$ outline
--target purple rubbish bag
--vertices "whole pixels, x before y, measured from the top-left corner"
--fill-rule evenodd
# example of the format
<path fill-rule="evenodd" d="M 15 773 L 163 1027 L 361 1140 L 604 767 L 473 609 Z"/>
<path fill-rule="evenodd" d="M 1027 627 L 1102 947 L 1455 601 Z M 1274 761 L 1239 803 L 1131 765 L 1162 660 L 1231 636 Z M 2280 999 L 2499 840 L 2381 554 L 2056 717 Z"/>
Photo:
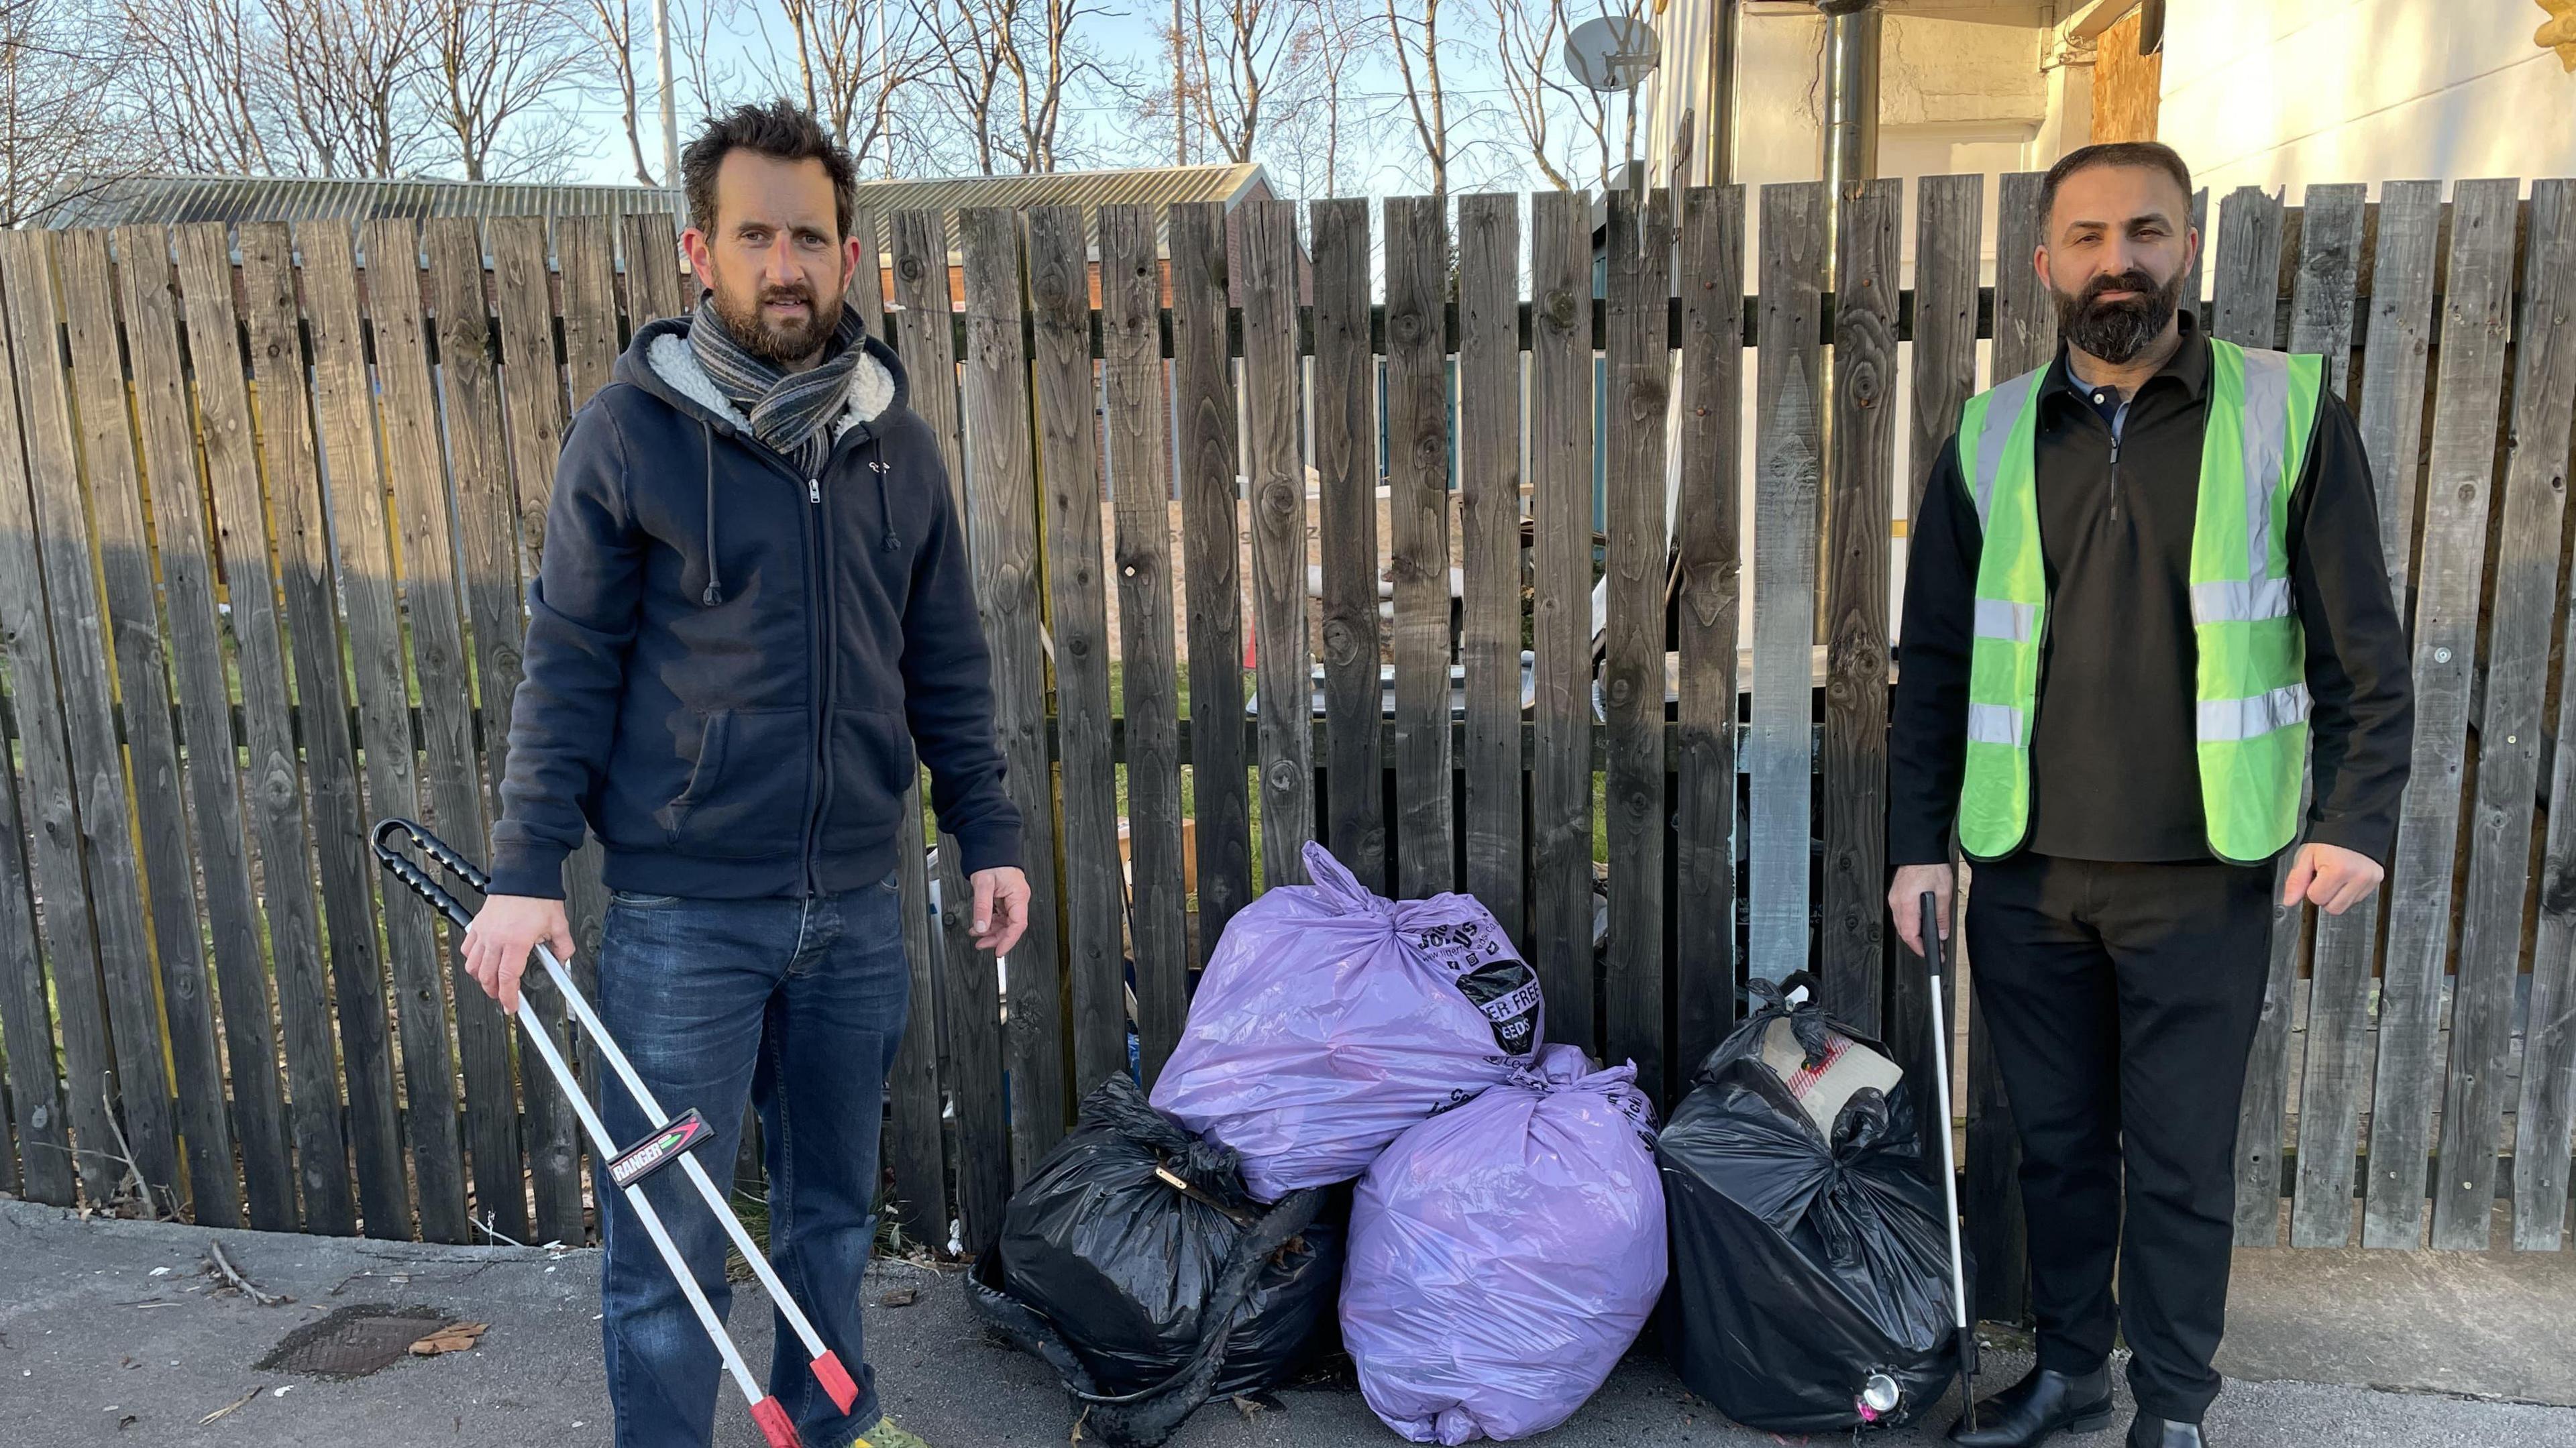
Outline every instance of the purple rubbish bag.
<path fill-rule="evenodd" d="M 1470 1099 L 1527 1064 L 1543 1036 L 1543 1012 L 1537 979 L 1488 910 L 1464 894 L 1395 903 L 1373 895 L 1323 847 L 1309 842 L 1303 854 L 1311 885 L 1273 887 L 1228 923 L 1192 1001 L 1184 1034 L 1151 1093 L 1151 1105 L 1240 1155 L 1246 1188 L 1260 1202 L 1354 1179 L 1402 1132 L 1441 1109 Z"/>
<path fill-rule="evenodd" d="M 1534 1436 L 1567 1420 L 1599 1389 L 1653 1313 L 1668 1274 L 1665 1208 L 1652 1146 L 1653 1114 L 1630 1065 L 1599 1071 L 1572 1045 L 1546 1046 L 1535 1068 L 1409 1131 L 1386 1151 L 1363 1179 L 1354 1202 L 1339 1316 L 1367 1403 L 1390 1428 L 1411 1442 L 1451 1445 Z"/>

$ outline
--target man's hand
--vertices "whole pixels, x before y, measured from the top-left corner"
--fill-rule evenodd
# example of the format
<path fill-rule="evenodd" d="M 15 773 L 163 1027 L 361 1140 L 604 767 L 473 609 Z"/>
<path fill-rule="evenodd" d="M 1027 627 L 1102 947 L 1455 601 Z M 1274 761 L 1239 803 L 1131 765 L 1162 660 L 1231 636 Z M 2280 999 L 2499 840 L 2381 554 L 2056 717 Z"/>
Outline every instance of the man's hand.
<path fill-rule="evenodd" d="M 2295 906 L 2303 897 L 2329 914 L 2338 916 L 2369 897 L 2384 879 L 2384 868 L 2368 856 L 2339 846 L 2314 842 L 2301 846 L 2287 874 L 2280 903 L 2285 907 Z"/>
<path fill-rule="evenodd" d="M 1001 867 L 976 872 L 971 879 L 973 893 L 970 931 L 976 948 L 1000 955 L 1007 954 L 1023 935 L 1029 916 L 1030 888 L 1023 872 L 1015 867 Z"/>
<path fill-rule="evenodd" d="M 1888 898 L 1900 938 L 1910 950 L 1919 955 L 1924 954 L 1924 944 L 1920 937 L 1920 898 L 1928 890 L 1937 897 L 1936 918 L 1940 938 L 1947 941 L 1951 937 L 1954 890 L 1953 871 L 1949 864 L 1901 866 L 1896 872 Z"/>
<path fill-rule="evenodd" d="M 468 972 L 482 989 L 508 1012 L 516 1012 L 520 1002 L 519 984 L 531 949 L 541 941 L 549 946 L 560 962 L 570 962 L 574 946 L 562 900 L 506 895 L 490 895 L 466 932 L 463 951 Z"/>

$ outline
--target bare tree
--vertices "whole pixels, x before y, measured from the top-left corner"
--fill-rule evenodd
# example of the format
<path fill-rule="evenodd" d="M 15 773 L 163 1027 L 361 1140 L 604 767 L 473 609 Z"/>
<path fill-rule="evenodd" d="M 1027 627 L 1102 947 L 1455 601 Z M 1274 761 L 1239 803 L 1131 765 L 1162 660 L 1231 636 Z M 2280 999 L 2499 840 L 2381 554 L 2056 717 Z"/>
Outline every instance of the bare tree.
<path fill-rule="evenodd" d="M 895 151 L 910 148 L 897 97 L 924 77 L 935 54 L 929 12 L 917 3 L 892 4 L 887 0 L 782 0 L 790 54 L 781 57 L 774 39 L 763 74 L 773 89 L 801 95 L 805 103 L 863 165 L 874 160 L 892 175 Z"/>
<path fill-rule="evenodd" d="M 560 0 L 427 0 L 425 102 L 439 124 L 440 138 L 471 181 L 554 177 L 583 149 L 577 117 L 565 102 L 575 99 L 586 51 L 576 13 Z"/>
<path fill-rule="evenodd" d="M 140 169 L 151 153 L 147 133 L 135 122 L 140 112 L 101 102 L 118 89 L 127 60 L 113 43 L 115 16 L 101 14 L 80 0 L 0 0 L 0 226 L 15 227 L 40 220 L 50 211 Z"/>
<path fill-rule="evenodd" d="M 934 85 L 954 103 L 949 125 L 964 135 L 977 174 L 997 174 L 997 104 L 1009 74 L 1003 55 L 1009 29 L 1016 26 L 1019 0 L 931 0 Z"/>
<path fill-rule="evenodd" d="M 1561 53 L 1572 28 L 1592 15 L 1575 15 L 1565 0 L 1486 0 L 1486 10 L 1496 30 L 1499 85 L 1528 155 L 1548 183 L 1563 191 L 1580 184 L 1612 185 L 1612 97 L 1579 84 L 1566 69 Z M 1631 0 L 1618 9 L 1600 8 L 1593 13 L 1643 21 L 1643 5 Z M 1591 179 L 1578 178 L 1577 148 L 1587 143 L 1596 160 Z"/>
<path fill-rule="evenodd" d="M 275 157 L 278 169 L 306 174 L 388 177 L 419 172 L 431 159 L 436 121 L 417 102 L 431 19 L 425 0 L 260 0 L 276 65 L 264 81 L 275 92 L 271 103 L 282 114 L 288 154 Z"/>
<path fill-rule="evenodd" d="M 139 91 L 134 104 L 163 164 L 184 172 L 254 174 L 276 170 L 271 138 L 283 139 L 284 118 L 278 114 L 277 57 L 259 0 L 123 0 L 120 47 L 134 61 L 130 74 Z M 38 6 L 17 2 L 0 14 L 36 20 Z M 11 65 L 13 80 L 21 66 Z"/>
<path fill-rule="evenodd" d="M 1437 197 L 1449 192 L 1449 172 L 1455 156 L 1455 142 L 1441 68 L 1440 32 L 1444 0 L 1385 0 L 1385 17 L 1400 80 L 1404 105 L 1429 170 L 1430 190 Z"/>
<path fill-rule="evenodd" d="M 1198 78 L 1192 88 L 1198 122 L 1226 159 L 1239 165 L 1251 161 L 1264 138 L 1263 123 L 1285 104 L 1293 109 L 1295 97 L 1275 95 L 1285 64 L 1294 56 L 1312 57 L 1312 8 L 1301 0 L 1188 0 L 1187 52 Z"/>
<path fill-rule="evenodd" d="M 672 0 L 670 10 L 675 62 L 672 68 L 675 90 L 685 84 L 685 105 L 674 101 L 681 128 L 686 131 L 694 118 L 713 117 L 749 95 L 736 64 L 723 58 L 716 44 L 719 33 L 731 25 L 746 0 Z"/>
<path fill-rule="evenodd" d="M 637 184 L 649 187 L 659 185 L 647 160 L 644 145 L 642 107 L 645 89 L 638 62 L 638 18 L 633 0 L 588 0 L 585 28 L 595 52 L 594 63 L 600 76 L 613 88 L 619 100 L 621 124 L 630 152 Z"/>
<path fill-rule="evenodd" d="M 1370 0 L 1298 0 L 1289 46 L 1267 91 L 1257 154 L 1286 192 L 1305 198 L 1333 195 L 1340 187 L 1354 120 L 1365 120 L 1373 109 L 1353 86 L 1360 73 L 1381 55 L 1386 34 Z M 1253 147 L 1238 153 L 1253 158 Z"/>
<path fill-rule="evenodd" d="M 191 170 L 239 173 L 387 177 L 416 171 L 431 158 L 432 121 L 416 95 L 429 31 L 425 0 L 118 0 L 127 84 L 122 93 L 135 106 L 165 163 Z"/>
<path fill-rule="evenodd" d="M 1059 170 L 1065 157 L 1065 106 L 1070 91 L 1086 76 L 1099 74 L 1098 65 L 1073 34 L 1078 22 L 1099 7 L 1086 8 L 1082 0 L 1039 0 L 1025 7 L 1031 22 L 1005 51 L 1016 92 L 1018 126 L 1013 158 L 1025 173 L 1044 173 Z"/>
<path fill-rule="evenodd" d="M 1067 123 L 1068 102 L 1078 88 L 1097 83 L 1107 90 L 1118 81 L 1077 34 L 1084 20 L 1102 12 L 1095 0 L 932 0 L 929 81 L 953 103 L 949 120 L 979 174 L 1042 173 L 1060 170 L 1081 142 Z"/>
<path fill-rule="evenodd" d="M 1322 136 L 1321 191 L 1310 193 L 1329 197 L 1338 193 L 1346 116 L 1353 103 L 1350 88 L 1352 68 L 1375 54 L 1375 32 L 1363 0 L 1310 0 L 1316 19 L 1311 32 L 1316 44 L 1312 65 L 1321 85 L 1320 128 Z"/>
<path fill-rule="evenodd" d="M 1532 160 L 1548 183 L 1561 192 L 1574 187 L 1555 161 L 1559 96 L 1548 75 L 1562 45 L 1565 29 L 1562 5 L 1554 3 L 1536 7 L 1525 0 L 1485 0 L 1496 29 L 1500 79 L 1510 112 L 1526 143 Z"/>

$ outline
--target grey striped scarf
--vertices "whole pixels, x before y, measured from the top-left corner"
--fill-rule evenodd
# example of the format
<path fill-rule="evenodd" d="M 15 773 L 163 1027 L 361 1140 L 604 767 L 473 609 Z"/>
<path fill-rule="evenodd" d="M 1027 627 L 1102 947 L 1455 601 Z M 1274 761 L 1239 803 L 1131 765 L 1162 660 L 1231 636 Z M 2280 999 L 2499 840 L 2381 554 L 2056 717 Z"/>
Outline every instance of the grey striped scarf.
<path fill-rule="evenodd" d="M 791 373 L 744 348 L 721 323 L 709 295 L 700 299 L 687 336 L 694 354 L 716 388 L 748 415 L 754 437 L 812 476 L 830 453 L 831 437 L 827 424 L 844 410 L 852 373 L 861 361 L 863 326 L 857 313 L 844 306 L 823 360 L 812 369 Z"/>

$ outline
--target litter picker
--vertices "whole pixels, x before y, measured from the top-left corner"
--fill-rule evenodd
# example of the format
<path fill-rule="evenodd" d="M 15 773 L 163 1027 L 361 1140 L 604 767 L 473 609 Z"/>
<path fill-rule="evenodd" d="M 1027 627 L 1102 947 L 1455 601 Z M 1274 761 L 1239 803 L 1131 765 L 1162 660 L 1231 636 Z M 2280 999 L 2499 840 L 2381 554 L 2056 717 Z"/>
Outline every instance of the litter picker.
<path fill-rule="evenodd" d="M 667 1115 L 553 952 L 542 941 L 534 948 L 545 972 L 652 1127 L 641 1141 L 626 1146 L 615 1142 L 585 1096 L 544 1024 L 523 1011 L 515 1012 L 529 1044 L 547 1068 L 603 1160 L 601 1166 L 625 1197 L 743 1394 L 770 1448 L 800 1448 L 800 1439 L 783 1406 L 763 1392 L 641 1188 L 645 1177 L 676 1161 L 808 1352 L 813 1375 L 842 1412 L 849 1413 L 857 1398 L 856 1384 L 787 1290 L 696 1155 L 696 1148 L 715 1135 L 694 1107 L 675 1120 Z M 425 828 L 404 818 L 382 820 L 373 832 L 373 849 L 385 869 L 461 929 L 473 918 L 455 896 L 397 848 L 393 836 L 407 836 L 420 852 L 478 893 L 489 893 L 489 876 Z"/>
<path fill-rule="evenodd" d="M 1965 1280 L 1952 1117 L 1944 988 L 1944 956 L 1936 894 L 1928 890 L 1920 896 L 1920 933 L 1929 986 L 1929 1007 L 1940 1171 L 1947 1209 L 1949 1257 L 1959 1361 L 1964 1426 L 1971 1431 L 1977 1426 L 1974 1381 L 1977 1368 L 1977 1345 Z"/>

